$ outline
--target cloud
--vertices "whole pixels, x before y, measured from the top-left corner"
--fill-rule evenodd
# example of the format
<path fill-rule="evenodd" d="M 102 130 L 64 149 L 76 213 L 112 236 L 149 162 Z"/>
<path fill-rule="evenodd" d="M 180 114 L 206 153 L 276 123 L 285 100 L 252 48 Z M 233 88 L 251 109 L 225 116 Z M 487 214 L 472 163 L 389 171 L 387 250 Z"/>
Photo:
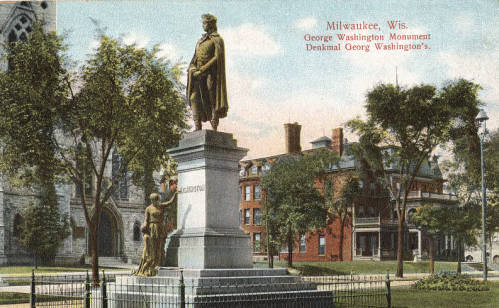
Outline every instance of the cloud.
<path fill-rule="evenodd" d="M 228 117 L 220 121 L 220 131 L 234 132 L 234 136 L 238 141 L 238 146 L 250 149 L 247 158 L 262 157 L 284 153 L 285 148 L 283 123 L 296 122 L 302 125 L 301 136 L 302 149 L 311 148 L 310 142 L 324 135 L 331 137 L 331 129 L 340 126 L 354 115 L 360 114 L 363 110 L 361 105 L 347 104 L 331 95 L 328 89 L 318 90 L 311 92 L 301 89 L 288 94 L 284 97 L 272 99 L 256 96 L 268 81 L 261 77 L 236 70 L 233 70 L 227 78 L 229 101 L 229 110 Z"/>
<path fill-rule="evenodd" d="M 272 56 L 278 54 L 281 50 L 280 44 L 266 31 L 265 27 L 251 23 L 245 23 L 239 26 L 220 30 L 220 32 L 224 38 L 226 47 L 229 53 L 247 56 Z"/>
<path fill-rule="evenodd" d="M 158 46 L 159 47 L 158 56 L 166 59 L 173 63 L 178 63 L 181 59 L 180 53 L 178 47 L 172 44 L 167 43 L 163 43 Z"/>
<path fill-rule="evenodd" d="M 134 45 L 138 48 L 145 48 L 151 39 L 146 35 L 140 34 L 134 32 L 130 32 L 124 36 L 123 41 L 126 45 L 131 45 L 136 44 Z"/>
<path fill-rule="evenodd" d="M 294 26 L 299 29 L 302 30 L 309 30 L 315 28 L 317 24 L 317 19 L 313 17 L 305 17 L 307 18 L 303 18 L 296 21 Z"/>
<path fill-rule="evenodd" d="M 472 17 L 468 14 L 462 14 L 455 17 L 455 24 L 456 30 L 462 34 L 468 34 L 474 30 L 473 28 L 474 26 L 474 21 Z"/>
<path fill-rule="evenodd" d="M 90 51 L 95 51 L 100 45 L 100 41 L 96 39 L 92 39 L 92 40 L 89 45 L 89 48 L 92 50 Z"/>
<path fill-rule="evenodd" d="M 442 52 L 439 57 L 445 68 L 445 72 L 448 79 L 453 79 L 464 78 L 479 84 L 483 87 L 479 94 L 480 99 L 486 104 L 485 108 L 490 118 L 495 120 L 489 121 L 489 126 L 494 129 L 499 127 L 499 101 L 499 76 L 496 71 L 499 71 L 499 50 L 496 48 L 488 52 L 473 52 L 465 54 L 454 52 Z"/>

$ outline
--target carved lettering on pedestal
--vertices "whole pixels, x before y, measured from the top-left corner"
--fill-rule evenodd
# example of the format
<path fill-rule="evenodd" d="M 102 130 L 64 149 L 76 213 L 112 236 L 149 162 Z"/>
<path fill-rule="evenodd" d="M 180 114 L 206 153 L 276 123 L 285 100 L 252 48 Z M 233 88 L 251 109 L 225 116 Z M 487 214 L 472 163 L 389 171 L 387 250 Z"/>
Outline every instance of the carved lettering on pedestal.
<path fill-rule="evenodd" d="M 179 188 L 178 191 L 180 193 L 192 193 L 205 191 L 205 185 L 203 184 L 201 185 L 191 185 Z"/>

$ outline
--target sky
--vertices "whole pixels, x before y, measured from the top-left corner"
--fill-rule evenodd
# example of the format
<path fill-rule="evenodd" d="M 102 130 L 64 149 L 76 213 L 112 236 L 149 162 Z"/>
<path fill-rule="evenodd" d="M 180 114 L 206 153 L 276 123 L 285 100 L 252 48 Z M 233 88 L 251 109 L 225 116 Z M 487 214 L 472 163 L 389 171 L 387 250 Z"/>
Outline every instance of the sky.
<path fill-rule="evenodd" d="M 69 56 L 82 65 L 98 44 L 96 22 L 106 34 L 142 48 L 158 45 L 162 56 L 174 63 L 190 63 L 196 43 L 202 34 L 201 15 L 208 12 L 218 17 L 218 31 L 225 41 L 227 82 L 229 103 L 228 116 L 220 121 L 219 131 L 232 133 L 239 146 L 250 149 L 246 158 L 255 158 L 284 153 L 284 123 L 297 122 L 302 125 L 301 142 L 303 149 L 311 148 L 310 142 L 324 135 L 331 137 L 331 130 L 358 116 L 365 117 L 364 105 L 366 93 L 380 83 L 397 83 L 408 87 L 423 83 L 441 87 L 451 80 L 466 78 L 482 86 L 479 96 L 490 119 L 487 124 L 491 130 L 499 127 L 499 0 L 399 1 L 353 1 L 248 1 L 238 0 L 171 1 L 165 0 L 105 1 L 58 1 L 57 6 L 57 22 L 58 32 L 66 35 Z M 340 21 L 344 24 L 379 25 L 375 29 L 333 30 L 327 26 Z M 372 42 L 362 40 L 340 41 L 338 34 L 355 35 L 383 35 L 385 39 Z M 421 49 L 401 50 L 377 50 L 375 43 L 410 45 Z M 389 40 L 391 32 L 400 35 L 421 35 L 430 39 Z M 307 50 L 307 44 L 339 46 L 339 50 Z M 391 31 L 388 21 L 399 21 L 400 28 Z M 329 42 L 317 41 L 320 36 L 332 37 Z M 347 139 L 355 139 L 354 135 L 345 130 Z M 212 128 L 206 122 L 203 128 Z"/>

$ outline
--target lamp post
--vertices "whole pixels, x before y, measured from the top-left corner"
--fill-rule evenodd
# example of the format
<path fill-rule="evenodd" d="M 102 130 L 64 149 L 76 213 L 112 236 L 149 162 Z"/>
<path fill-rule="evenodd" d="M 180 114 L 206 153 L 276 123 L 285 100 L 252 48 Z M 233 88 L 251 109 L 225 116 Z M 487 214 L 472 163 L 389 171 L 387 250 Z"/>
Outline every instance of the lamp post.
<path fill-rule="evenodd" d="M 482 252 L 483 268 L 483 281 L 487 281 L 487 267 L 486 234 L 486 194 L 485 177 L 484 179 L 485 171 L 485 165 L 483 145 L 486 133 L 486 122 L 489 118 L 483 109 L 480 109 L 480 111 L 476 118 L 479 128 L 482 126 L 481 124 L 483 123 L 483 127 L 481 132 L 479 132 L 480 141 L 481 159 L 481 170 L 482 192 L 482 244 L 483 248 Z"/>

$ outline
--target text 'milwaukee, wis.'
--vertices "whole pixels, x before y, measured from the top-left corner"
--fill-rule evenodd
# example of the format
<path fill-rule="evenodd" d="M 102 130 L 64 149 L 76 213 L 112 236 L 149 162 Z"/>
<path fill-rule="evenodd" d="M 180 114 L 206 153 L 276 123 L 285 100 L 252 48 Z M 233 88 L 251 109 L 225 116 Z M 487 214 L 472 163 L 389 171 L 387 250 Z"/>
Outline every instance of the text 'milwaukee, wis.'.
<path fill-rule="evenodd" d="M 407 23 L 399 20 L 388 20 L 383 23 L 370 23 L 365 21 L 357 22 L 340 21 L 327 21 L 324 33 L 306 33 L 303 37 L 305 44 L 305 50 L 308 52 L 373 52 L 400 51 L 405 52 L 430 50 L 431 33 L 421 33 L 421 31 L 411 30 Z"/>

